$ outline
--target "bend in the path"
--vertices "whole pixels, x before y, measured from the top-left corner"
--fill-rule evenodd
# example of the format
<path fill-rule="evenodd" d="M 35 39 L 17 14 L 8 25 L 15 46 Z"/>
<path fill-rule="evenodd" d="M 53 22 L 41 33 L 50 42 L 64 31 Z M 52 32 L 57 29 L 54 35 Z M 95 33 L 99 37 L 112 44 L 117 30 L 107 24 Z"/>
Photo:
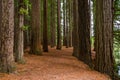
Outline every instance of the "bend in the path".
<path fill-rule="evenodd" d="M 43 56 L 27 55 L 26 56 L 27 63 L 24 65 L 19 64 L 17 67 L 18 67 L 17 72 L 15 74 L 7 75 L 1 79 L 0 80 L 6 80 L 6 78 L 10 78 L 7 80 L 110 80 L 107 76 L 100 73 L 96 71 L 91 70 L 89 67 L 82 62 L 78 60 L 74 57 L 72 55 L 72 48 L 64 48 L 63 46 L 62 50 L 57 50 L 54 48 L 49 48 L 49 53 L 44 53 Z"/>

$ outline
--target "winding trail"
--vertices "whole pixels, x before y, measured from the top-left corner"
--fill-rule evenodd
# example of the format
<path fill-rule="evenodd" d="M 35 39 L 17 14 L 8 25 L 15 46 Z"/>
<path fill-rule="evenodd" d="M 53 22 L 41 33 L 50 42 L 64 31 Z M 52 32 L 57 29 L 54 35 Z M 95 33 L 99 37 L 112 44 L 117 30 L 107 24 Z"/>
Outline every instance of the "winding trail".
<path fill-rule="evenodd" d="M 110 80 L 109 77 L 96 71 L 92 70 L 86 65 L 82 62 L 78 60 L 74 57 L 72 55 L 72 48 L 69 48 L 67 49 L 63 47 L 61 51 L 59 50 L 54 49 L 56 48 L 49 48 L 49 53 L 43 53 L 43 56 L 29 55 L 26 53 L 25 52 L 25 56 L 26 64 L 17 64 L 17 71 L 14 73 L 9 75 L 5 74 L 0 74 L 0 80 Z"/>

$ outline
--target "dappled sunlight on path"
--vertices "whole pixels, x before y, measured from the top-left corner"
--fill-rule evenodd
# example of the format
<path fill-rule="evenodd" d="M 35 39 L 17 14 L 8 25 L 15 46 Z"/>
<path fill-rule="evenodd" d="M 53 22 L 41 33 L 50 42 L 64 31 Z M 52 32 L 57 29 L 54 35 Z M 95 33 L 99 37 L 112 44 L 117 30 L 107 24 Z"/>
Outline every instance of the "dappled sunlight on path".
<path fill-rule="evenodd" d="M 71 56 L 72 54 L 72 48 L 67 48 L 67 49 L 63 47 L 64 48 L 60 51 L 61 50 L 57 50 L 54 48 L 49 48 L 49 53 L 43 53 L 43 56 L 30 55 L 26 54 L 25 53 L 26 64 L 18 64 L 17 67 L 17 71 L 15 73 L 8 75 L 4 74 L 0 74 L 0 80 L 110 80 L 107 76 L 100 73 L 96 71 L 91 70 L 89 67 L 82 62 L 76 59 L 75 57 Z"/>

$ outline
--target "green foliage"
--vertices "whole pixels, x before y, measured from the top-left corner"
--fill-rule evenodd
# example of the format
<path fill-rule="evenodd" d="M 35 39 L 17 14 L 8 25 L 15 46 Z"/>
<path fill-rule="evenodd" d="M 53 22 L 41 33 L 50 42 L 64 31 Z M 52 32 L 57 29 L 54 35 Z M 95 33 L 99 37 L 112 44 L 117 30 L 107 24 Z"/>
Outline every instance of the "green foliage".
<path fill-rule="evenodd" d="M 31 9 L 31 5 L 29 0 L 23 0 L 23 3 L 21 3 L 25 6 L 20 7 L 19 12 L 20 14 L 24 15 L 28 15 L 29 13 L 29 9 Z M 19 5 L 21 5 L 20 3 Z"/>
<path fill-rule="evenodd" d="M 113 44 L 114 48 L 114 52 L 113 50 L 114 54 L 114 55 L 116 63 L 115 66 L 116 64 L 115 70 L 116 68 L 116 72 L 118 68 L 117 67 L 119 64 L 120 66 L 120 44 L 119 46 L 120 42 L 120 28 L 116 27 L 116 25 L 114 25 L 114 46 Z M 114 3 L 114 12 L 115 10 L 114 15 L 114 22 L 115 24 L 120 21 L 120 16 L 119 18 L 120 14 L 120 0 L 115 0 Z M 118 26 L 118 25 L 117 24 L 117 26 Z"/>
<path fill-rule="evenodd" d="M 27 5 L 29 4 L 29 0 L 23 0 L 24 4 Z"/>
<path fill-rule="evenodd" d="M 115 0 L 114 3 L 115 7 L 114 5 L 115 9 L 120 9 L 120 0 Z"/>
<path fill-rule="evenodd" d="M 27 8 L 31 9 L 31 4 L 29 0 L 23 0 L 24 4 Z"/>
<path fill-rule="evenodd" d="M 120 61 L 120 44 L 119 46 L 120 42 L 120 29 L 115 27 L 114 28 L 114 56 L 117 64 L 119 64 L 120 63 L 119 59 Z"/>
<path fill-rule="evenodd" d="M 91 47 L 94 48 L 94 37 L 93 35 L 90 39 L 91 43 Z"/>
<path fill-rule="evenodd" d="M 26 19 L 24 20 L 30 21 L 31 20 L 31 16 L 30 15 L 26 15 L 24 18 Z"/>
<path fill-rule="evenodd" d="M 15 8 L 19 6 L 18 4 L 18 0 L 14 0 L 14 4 Z"/>
<path fill-rule="evenodd" d="M 29 29 L 29 26 L 25 25 L 24 25 L 20 28 L 24 31 L 25 31 Z"/>
<path fill-rule="evenodd" d="M 117 74 L 118 71 L 118 65 L 116 64 L 114 64 L 114 69 Z"/>
<path fill-rule="evenodd" d="M 28 10 L 25 9 L 21 7 L 19 11 L 20 14 L 24 15 L 28 15 Z"/>
<path fill-rule="evenodd" d="M 115 44 L 120 44 L 120 29 L 116 29 L 118 28 L 114 29 L 114 36 Z"/>
<path fill-rule="evenodd" d="M 114 16 L 115 20 L 120 20 L 119 16 L 120 14 L 120 0 L 116 0 L 114 1 L 114 5 L 115 15 Z"/>

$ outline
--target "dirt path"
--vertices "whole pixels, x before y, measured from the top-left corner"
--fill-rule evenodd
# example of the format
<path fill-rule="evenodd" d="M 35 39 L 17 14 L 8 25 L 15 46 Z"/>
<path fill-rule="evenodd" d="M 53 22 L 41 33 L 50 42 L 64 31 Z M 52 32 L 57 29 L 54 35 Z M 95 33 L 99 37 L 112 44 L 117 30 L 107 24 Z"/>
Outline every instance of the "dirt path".
<path fill-rule="evenodd" d="M 69 49 L 63 48 L 61 51 L 53 49 L 50 48 L 49 53 L 44 53 L 44 55 L 42 56 L 29 55 L 25 55 L 26 63 L 26 64 L 22 65 L 24 64 L 18 64 L 17 67 L 17 71 L 13 74 L 8 75 L 6 74 L 0 74 L 0 80 L 110 80 L 107 76 L 97 72 L 97 71 L 90 70 L 87 65 L 86 66 L 83 62 L 79 61 L 75 58 L 71 56 L 72 54 L 72 48 L 67 48 Z"/>

